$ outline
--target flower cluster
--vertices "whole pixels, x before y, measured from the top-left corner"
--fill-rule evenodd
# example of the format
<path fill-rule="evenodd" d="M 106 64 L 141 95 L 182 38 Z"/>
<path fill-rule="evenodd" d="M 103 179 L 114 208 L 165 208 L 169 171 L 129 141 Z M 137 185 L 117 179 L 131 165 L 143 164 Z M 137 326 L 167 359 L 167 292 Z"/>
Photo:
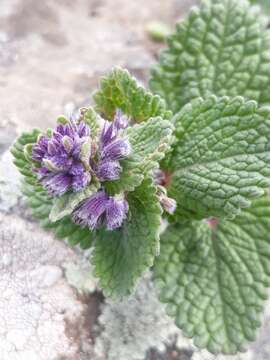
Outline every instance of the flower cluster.
<path fill-rule="evenodd" d="M 91 175 L 84 165 L 82 157 L 82 145 L 90 141 L 90 128 L 84 123 L 77 124 L 73 121 L 66 124 L 59 124 L 56 128 L 51 137 L 42 135 L 39 139 L 38 142 L 33 148 L 32 154 L 33 160 L 39 162 L 41 166 L 36 169 L 37 170 L 39 179 L 42 184 L 51 195 L 57 195 L 59 196 L 70 190 L 75 191 L 80 191 L 88 185 L 91 179 Z"/>
<path fill-rule="evenodd" d="M 120 162 L 130 154 L 131 150 L 128 139 L 121 137 L 122 130 L 128 126 L 128 119 L 117 111 L 113 122 L 104 121 L 104 125 L 98 140 L 91 138 L 91 130 L 87 124 L 82 120 L 77 121 L 71 120 L 63 124 L 59 124 L 51 136 L 42 135 L 33 147 L 32 154 L 33 159 L 37 165 L 35 169 L 38 175 L 38 179 L 51 196 L 60 196 L 67 192 L 77 192 L 82 190 L 88 186 L 94 177 L 101 185 L 99 191 L 79 204 L 72 215 L 73 220 L 80 225 L 93 229 L 103 224 L 110 230 L 120 227 L 128 212 L 128 205 L 123 196 L 117 197 L 108 196 L 105 192 L 102 186 L 102 182 L 107 181 L 113 181 L 119 179 L 122 169 Z"/>

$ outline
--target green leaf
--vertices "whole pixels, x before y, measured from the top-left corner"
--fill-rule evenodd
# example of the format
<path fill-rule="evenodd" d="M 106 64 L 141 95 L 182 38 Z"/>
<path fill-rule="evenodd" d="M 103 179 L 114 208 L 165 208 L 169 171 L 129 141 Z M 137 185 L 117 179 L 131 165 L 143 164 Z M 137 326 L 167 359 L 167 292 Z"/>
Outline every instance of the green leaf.
<path fill-rule="evenodd" d="M 260 13 L 251 8 L 249 2 L 244 0 L 217 0 L 209 1 L 202 1 L 201 8 L 195 7 L 186 20 L 176 26 L 176 31 L 169 39 L 168 43 L 169 47 L 162 52 L 158 65 L 154 67 L 150 81 L 150 87 L 154 93 L 161 95 L 166 101 L 169 107 L 174 113 L 178 111 L 193 98 L 204 97 L 213 94 L 220 96 L 242 96 L 248 99 L 255 100 L 261 105 L 270 104 L 270 32 L 266 28 L 267 23 Z"/>
<path fill-rule="evenodd" d="M 80 154 L 80 159 L 83 164 L 85 169 L 90 170 L 90 166 L 89 161 L 91 155 L 92 147 L 92 138 L 89 136 L 85 142 L 81 145 Z"/>
<path fill-rule="evenodd" d="M 267 288 L 270 284 L 270 199 L 265 197 L 254 201 L 251 208 L 245 210 L 232 222 L 221 221 L 217 226 L 210 226 L 202 222 L 189 222 L 177 225 L 171 225 L 161 237 L 161 254 L 155 263 L 155 280 L 160 289 L 160 301 L 167 303 L 167 312 L 175 318 L 177 326 L 181 328 L 186 336 L 193 337 L 196 345 L 201 348 L 206 348 L 211 352 L 229 354 L 244 350 L 247 342 L 255 339 L 256 331 L 260 324 L 264 301 L 267 297 Z"/>
<path fill-rule="evenodd" d="M 111 193 L 117 193 L 121 191 L 131 191 L 140 184 L 148 172 L 158 167 L 158 162 L 163 159 L 170 148 L 173 139 L 172 135 L 173 131 L 173 126 L 170 121 L 164 120 L 159 117 L 149 119 L 147 122 L 135 125 L 126 129 L 124 136 L 126 135 L 132 148 L 132 153 L 128 159 L 121 161 L 121 165 L 123 169 L 120 180 L 105 183 L 106 190 Z"/>
<path fill-rule="evenodd" d="M 96 235 L 94 252 L 92 262 L 95 266 L 95 275 L 100 278 L 100 285 L 107 296 L 120 297 L 130 294 L 136 281 L 146 269 L 153 265 L 154 258 L 157 254 L 159 250 L 159 239 L 158 232 L 161 221 L 161 209 L 156 196 L 156 189 L 148 178 L 133 192 L 128 193 L 127 198 L 129 206 L 129 217 L 120 229 L 113 231 L 99 230 Z"/>
<path fill-rule="evenodd" d="M 101 119 L 99 115 L 95 112 L 93 108 L 90 107 L 84 110 L 82 116 L 83 116 L 83 120 L 88 124 L 91 130 L 91 136 L 92 138 L 96 136 L 97 136 L 98 133 L 100 129 Z"/>
<path fill-rule="evenodd" d="M 62 197 L 57 197 L 53 199 L 52 206 L 49 217 L 50 221 L 55 222 L 61 219 L 66 216 L 70 215 L 77 205 L 84 200 L 89 197 L 95 192 L 97 191 L 97 186 L 93 185 L 91 185 L 79 192 L 71 193 L 67 193 L 61 196 Z"/>
<path fill-rule="evenodd" d="M 183 211 L 189 212 L 191 217 L 200 218 L 211 216 L 224 216 L 232 218 L 239 213 L 241 208 L 250 206 L 250 200 L 263 195 L 265 189 L 270 187 L 270 107 L 257 108 L 255 101 L 245 101 L 240 96 L 232 99 L 225 97 L 218 99 L 213 95 L 206 100 L 197 99 L 188 104 L 174 118 L 177 138 L 171 156 L 171 169 L 173 173 L 168 193 L 178 201 L 178 213 Z"/>
<path fill-rule="evenodd" d="M 32 144 L 36 142 L 40 131 L 35 129 L 30 133 L 24 133 L 19 137 L 11 148 L 11 152 L 14 157 L 14 163 L 17 167 L 24 177 L 22 188 L 23 193 L 26 197 L 26 203 L 32 210 L 33 217 L 41 222 L 40 223 L 44 228 L 52 230 L 58 238 L 66 238 L 70 245 L 80 244 L 81 248 L 89 248 L 92 244 L 92 233 L 87 229 L 83 229 L 79 226 L 75 224 L 67 217 L 53 223 L 48 219 L 53 205 L 53 200 L 38 182 L 36 175 L 32 168 L 32 164 L 26 158 L 24 149 L 28 144 Z"/>
<path fill-rule="evenodd" d="M 121 109 L 124 113 L 132 118 L 136 122 L 140 122 L 145 121 L 152 117 L 160 116 L 167 119 L 171 118 L 171 112 L 167 110 L 164 100 L 157 95 L 153 95 L 142 87 L 137 82 L 127 71 L 120 68 L 114 68 L 107 76 L 102 78 L 99 90 L 95 93 L 94 97 L 97 111 L 105 114 L 107 118 L 112 119 L 117 109 Z"/>
<path fill-rule="evenodd" d="M 59 115 L 57 118 L 57 122 L 58 124 L 62 124 L 65 125 L 69 123 L 69 122 L 68 118 L 64 115 Z"/>

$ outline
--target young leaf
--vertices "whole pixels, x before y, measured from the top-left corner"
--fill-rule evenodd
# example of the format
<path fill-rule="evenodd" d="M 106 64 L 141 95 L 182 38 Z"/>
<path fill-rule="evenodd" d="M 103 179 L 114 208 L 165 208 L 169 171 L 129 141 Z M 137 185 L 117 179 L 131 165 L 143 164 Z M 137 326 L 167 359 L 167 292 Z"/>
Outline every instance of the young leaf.
<path fill-rule="evenodd" d="M 267 24 L 259 12 L 254 10 L 246 0 L 215 0 L 211 1 L 205 0 L 199 8 L 193 8 L 188 18 L 177 26 L 176 31 L 168 40 L 169 47 L 160 56 L 159 64 L 153 69 L 150 84 L 152 91 L 162 96 L 166 101 L 169 107 L 174 113 L 178 111 L 193 98 L 204 97 L 213 94 L 220 96 L 242 96 L 246 98 L 255 100 L 261 105 L 270 103 L 270 94 L 269 90 L 270 84 L 270 31 L 265 29 Z"/>
<path fill-rule="evenodd" d="M 255 339 L 256 331 L 260 324 L 264 301 L 267 297 L 267 288 L 270 284 L 270 199 L 265 197 L 254 201 L 251 208 L 245 210 L 232 222 L 221 221 L 216 226 L 212 218 L 211 227 L 205 223 L 189 222 L 177 225 L 171 225 L 161 237 L 161 254 L 155 263 L 155 280 L 160 289 L 160 299 L 167 304 L 167 312 L 175 318 L 176 323 L 183 331 L 186 336 L 193 337 L 196 345 L 202 348 L 206 348 L 213 353 L 220 353 L 231 354 L 244 350 L 247 342 Z"/>
<path fill-rule="evenodd" d="M 205 100 L 199 99 L 194 100 L 183 108 L 174 118 L 177 139 L 172 152 L 170 165 L 173 173 L 169 190 L 169 194 L 177 200 L 179 213 L 183 210 L 189 212 L 191 216 L 198 218 L 210 216 L 224 216 L 232 218 L 239 213 L 241 208 L 250 207 L 250 200 L 263 195 L 265 189 L 270 187 L 270 107 L 257 108 L 255 101 L 244 101 L 240 96 L 232 99 L 225 97 L 217 99 L 214 95 Z"/>
<path fill-rule="evenodd" d="M 77 205 L 84 200 L 89 197 L 95 192 L 97 191 L 97 187 L 94 185 L 90 185 L 83 190 L 79 192 L 71 193 L 67 193 L 63 195 L 60 197 L 55 197 L 52 201 L 52 206 L 49 217 L 50 221 L 55 222 L 61 219 L 66 216 L 70 215 Z"/>
<path fill-rule="evenodd" d="M 91 136 L 93 137 L 97 135 L 99 131 L 101 123 L 101 119 L 99 115 L 96 113 L 92 107 L 90 107 L 86 109 L 85 110 L 83 113 L 83 119 L 86 124 L 90 127 L 91 131 Z"/>
<path fill-rule="evenodd" d="M 146 122 L 141 124 L 137 124 L 131 127 L 127 128 L 126 133 L 132 149 L 132 153 L 129 158 L 120 162 L 123 169 L 120 180 L 106 183 L 105 186 L 107 191 L 111 193 L 117 193 L 121 191 L 131 191 L 141 183 L 145 174 L 157 167 L 160 160 L 163 159 L 166 153 L 170 148 L 172 141 L 173 126 L 170 122 L 159 117 L 150 119 Z"/>
<path fill-rule="evenodd" d="M 130 294 L 131 291 L 138 277 L 148 268 L 153 265 L 154 258 L 157 254 L 159 250 L 159 238 L 158 233 L 161 220 L 161 209 L 156 196 L 156 189 L 148 178 L 133 192 L 128 193 L 127 198 L 129 206 L 129 217 L 120 229 L 114 231 L 100 230 L 96 232 L 95 246 L 92 261 L 95 266 L 95 275 L 100 278 L 100 285 L 107 296 L 120 297 Z"/>
<path fill-rule="evenodd" d="M 49 221 L 49 217 L 53 204 L 53 200 L 37 181 L 36 175 L 32 168 L 32 164 L 26 159 L 24 151 L 26 145 L 35 143 L 40 132 L 39 130 L 35 129 L 30 133 L 24 133 L 18 138 L 13 146 L 12 145 L 11 152 L 14 157 L 14 163 L 22 174 L 24 178 L 22 189 L 23 192 L 26 197 L 26 202 L 32 210 L 33 217 L 40 221 L 40 224 L 45 228 L 50 229 L 60 238 L 67 238 L 68 242 L 72 245 L 80 244 L 81 248 L 89 248 L 92 244 L 92 233 L 87 229 L 83 229 L 79 226 L 74 224 L 68 217 L 66 217 L 59 221 L 52 223 Z"/>
<path fill-rule="evenodd" d="M 105 114 L 107 118 L 112 119 L 117 109 L 121 109 L 123 113 L 131 117 L 136 122 L 140 122 L 145 121 L 152 117 L 160 116 L 167 119 L 171 118 L 171 112 L 167 110 L 164 100 L 157 95 L 153 95 L 145 90 L 142 86 L 138 85 L 137 81 L 127 71 L 120 68 L 114 68 L 107 76 L 102 78 L 99 90 L 95 93 L 94 98 L 96 105 L 96 110 L 101 113 Z"/>

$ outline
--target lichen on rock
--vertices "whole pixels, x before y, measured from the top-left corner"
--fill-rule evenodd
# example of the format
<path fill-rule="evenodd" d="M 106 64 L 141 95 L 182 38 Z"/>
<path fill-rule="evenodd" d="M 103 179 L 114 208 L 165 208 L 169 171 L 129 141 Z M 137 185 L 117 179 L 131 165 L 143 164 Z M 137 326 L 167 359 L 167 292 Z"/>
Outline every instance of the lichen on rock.
<path fill-rule="evenodd" d="M 175 326 L 172 320 L 166 315 L 164 307 L 159 301 L 155 290 L 151 280 L 151 275 L 149 272 L 139 283 L 134 294 L 124 301 L 114 302 L 107 300 L 99 321 L 103 330 L 95 345 L 95 350 L 98 355 L 105 354 L 108 360 L 144 360 L 148 349 L 152 347 L 158 348 L 161 352 L 165 350 L 165 344 L 173 340 L 175 334 L 180 333 Z"/>
<path fill-rule="evenodd" d="M 51 360 L 62 357 L 72 360 L 80 353 L 80 341 L 68 336 L 67 324 L 71 326 L 84 316 L 84 304 L 79 301 L 74 291 L 63 276 L 61 265 L 66 258 L 75 259 L 75 253 L 64 244 L 55 240 L 49 235 L 42 231 L 35 225 L 21 219 L 15 215 L 8 215 L 0 214 L 0 290 L 1 294 L 0 307 L 1 324 L 0 329 L 0 360 L 22 360 L 26 359 L 33 360 Z M 83 336 L 83 329 L 76 337 Z"/>

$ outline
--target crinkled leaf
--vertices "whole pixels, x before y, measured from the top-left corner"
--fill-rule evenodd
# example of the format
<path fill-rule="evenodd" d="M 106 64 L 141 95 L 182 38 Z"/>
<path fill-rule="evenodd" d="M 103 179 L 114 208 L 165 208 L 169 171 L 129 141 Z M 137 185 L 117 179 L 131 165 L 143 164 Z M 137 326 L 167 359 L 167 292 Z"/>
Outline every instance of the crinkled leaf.
<path fill-rule="evenodd" d="M 67 193 L 59 197 L 54 198 L 52 202 L 52 206 L 49 217 L 50 221 L 55 222 L 61 219 L 66 216 L 70 215 L 77 205 L 84 200 L 89 197 L 95 192 L 97 191 L 97 187 L 94 185 L 90 185 L 83 190 L 79 192 Z"/>
<path fill-rule="evenodd" d="M 142 182 L 144 175 L 158 166 L 158 162 L 163 159 L 166 153 L 170 148 L 172 141 L 173 126 L 170 122 L 159 117 L 153 118 L 142 124 L 137 124 L 127 129 L 126 134 L 129 140 L 132 149 L 132 153 L 129 158 L 120 162 L 123 169 L 120 180 L 106 183 L 105 186 L 110 193 L 117 193 L 121 191 L 131 191 Z"/>
<path fill-rule="evenodd" d="M 169 47 L 162 52 L 158 65 L 153 69 L 150 84 L 152 91 L 162 96 L 166 101 L 170 109 L 174 112 L 178 111 L 193 98 L 204 97 L 213 94 L 220 96 L 242 96 L 248 99 L 256 100 L 260 105 L 270 103 L 270 32 L 266 28 L 267 23 L 260 13 L 252 8 L 247 0 L 215 0 L 211 1 L 205 0 L 199 8 L 194 8 L 186 20 L 177 25 L 176 31 L 169 39 L 168 43 Z"/>
<path fill-rule="evenodd" d="M 231 222 L 222 221 L 211 229 L 206 223 L 188 222 L 181 225 L 171 225 L 161 237 L 161 254 L 155 263 L 155 280 L 160 289 L 160 300 L 168 304 L 167 309 L 168 313 L 175 318 L 176 323 L 183 331 L 186 336 L 194 338 L 195 344 L 199 347 L 205 348 L 214 353 L 234 353 L 244 349 L 247 342 L 255 339 L 256 331 L 260 324 L 264 301 L 267 297 L 267 288 L 270 284 L 270 198 L 261 198 L 254 201 L 251 208 L 244 210 L 241 215 Z"/>
<path fill-rule="evenodd" d="M 23 192 L 26 197 L 26 201 L 28 205 L 32 210 L 33 217 L 40 221 L 41 225 L 45 228 L 50 229 L 60 238 L 66 238 L 71 245 L 79 244 L 83 248 L 89 248 L 92 244 L 92 233 L 87 229 L 82 229 L 80 226 L 76 225 L 67 217 L 53 223 L 48 219 L 53 205 L 53 200 L 37 181 L 36 175 L 32 168 L 32 164 L 25 158 L 24 149 L 27 144 L 35 143 L 40 132 L 40 131 L 36 129 L 29 133 L 24 133 L 19 137 L 11 148 L 11 152 L 14 157 L 14 163 L 17 167 L 24 177 L 22 189 Z"/>
<path fill-rule="evenodd" d="M 172 152 L 170 165 L 173 173 L 169 190 L 170 195 L 176 199 L 178 204 L 178 212 L 189 212 L 191 217 L 202 218 L 208 216 L 224 216 L 232 218 L 239 213 L 241 208 L 250 207 L 250 200 L 264 194 L 264 189 L 270 188 L 270 107 L 257 108 L 255 101 L 244 101 L 243 98 L 237 97 L 232 99 L 225 97 L 218 99 L 213 95 L 206 100 L 197 99 L 188 104 L 174 118 L 177 139 Z"/>
<path fill-rule="evenodd" d="M 128 193 L 127 198 L 129 206 L 129 216 L 120 229 L 112 231 L 100 230 L 96 233 L 95 248 L 92 261 L 95 266 L 95 275 L 100 278 L 100 284 L 106 295 L 114 297 L 121 297 L 129 294 L 139 276 L 148 268 L 153 265 L 154 257 L 157 255 L 159 247 L 159 240 L 158 231 L 161 220 L 161 209 L 156 196 L 156 188 L 151 184 L 151 180 L 147 179 L 133 192 Z"/>
<path fill-rule="evenodd" d="M 94 97 L 97 111 L 105 114 L 107 118 L 112 119 L 115 113 L 116 109 L 121 109 L 124 113 L 132 118 L 136 122 L 140 122 L 145 121 L 152 117 L 160 116 L 167 119 L 171 117 L 171 112 L 167 110 L 164 100 L 157 95 L 154 95 L 147 91 L 141 86 L 137 82 L 129 73 L 128 71 L 120 68 L 114 68 L 107 76 L 102 78 L 99 90 L 95 93 Z"/>

